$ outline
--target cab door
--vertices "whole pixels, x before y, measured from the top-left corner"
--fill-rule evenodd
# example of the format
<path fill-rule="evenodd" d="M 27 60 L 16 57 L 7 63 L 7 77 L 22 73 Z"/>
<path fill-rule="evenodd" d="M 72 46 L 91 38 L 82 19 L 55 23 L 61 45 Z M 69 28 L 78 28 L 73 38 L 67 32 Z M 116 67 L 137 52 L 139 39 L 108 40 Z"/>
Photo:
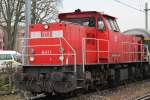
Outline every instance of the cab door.
<path fill-rule="evenodd" d="M 121 61 L 122 47 L 122 42 L 121 37 L 124 37 L 120 34 L 120 30 L 117 23 L 115 18 L 114 17 L 106 16 L 105 15 L 105 19 L 109 33 L 109 47 L 108 45 L 109 51 L 109 58 L 111 62 L 117 62 Z"/>
<path fill-rule="evenodd" d="M 97 20 L 97 44 L 98 58 L 98 62 L 101 63 L 107 63 L 108 61 L 108 43 L 109 45 L 108 41 L 109 43 L 108 39 L 109 31 L 107 29 L 106 25 L 104 21 L 104 18 L 101 16 L 99 16 Z"/>

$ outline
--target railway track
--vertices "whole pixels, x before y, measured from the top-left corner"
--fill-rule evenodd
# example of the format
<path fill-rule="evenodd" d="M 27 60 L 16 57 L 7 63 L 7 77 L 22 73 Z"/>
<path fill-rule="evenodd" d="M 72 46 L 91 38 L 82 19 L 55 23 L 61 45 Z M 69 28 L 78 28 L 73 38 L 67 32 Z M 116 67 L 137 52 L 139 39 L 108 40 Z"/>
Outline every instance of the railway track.
<path fill-rule="evenodd" d="M 135 100 L 150 100 L 150 94 L 146 94 L 146 95 L 136 98 Z"/>
<path fill-rule="evenodd" d="M 66 100 L 64 97 L 60 96 L 44 96 L 46 97 L 34 98 L 28 100 Z"/>
<path fill-rule="evenodd" d="M 89 92 L 87 93 L 81 94 L 77 96 L 67 98 L 60 96 L 55 95 L 53 96 L 46 96 L 42 94 L 38 95 L 39 96 L 32 97 L 29 99 L 27 100 L 150 100 L 150 80 L 148 79 L 146 80 L 140 81 L 134 82 L 136 83 L 131 83 L 123 85 L 117 87 L 112 89 L 112 88 L 96 91 Z M 141 92 L 142 90 L 143 94 L 133 94 L 131 93 Z M 120 96 L 120 95 L 123 97 L 119 98 L 116 98 L 114 99 L 115 96 Z M 0 96 L 0 100 L 6 100 L 1 97 Z M 121 95 L 123 94 L 125 94 L 125 96 L 123 96 Z M 11 99 L 5 99 L 8 100 L 13 100 Z M 123 91 L 123 93 L 120 92 Z M 4 98 L 6 98 L 5 95 Z M 130 89 L 133 88 L 135 89 Z M 15 100 L 17 99 L 12 99 Z M 144 91 L 146 92 L 143 92 Z M 8 96 L 9 98 L 9 95 Z"/>
<path fill-rule="evenodd" d="M 98 91 L 96 92 L 83 95 L 82 95 L 79 97 L 77 97 L 69 99 L 67 100 L 150 100 L 150 88 L 147 87 L 150 87 L 150 85 L 147 84 L 150 84 L 150 80 L 148 78 L 147 80 L 139 81 L 138 81 L 134 83 L 123 85 L 120 86 L 116 88 L 103 90 L 102 91 Z M 131 94 L 133 93 L 135 92 L 135 94 Z M 145 89 L 142 89 L 143 87 Z M 141 93 L 142 91 L 143 93 L 143 94 Z M 148 95 L 143 95 L 146 94 Z M 140 87 L 141 89 L 139 89 Z M 146 86 L 147 85 L 149 86 Z M 131 89 L 132 88 L 134 89 Z"/>

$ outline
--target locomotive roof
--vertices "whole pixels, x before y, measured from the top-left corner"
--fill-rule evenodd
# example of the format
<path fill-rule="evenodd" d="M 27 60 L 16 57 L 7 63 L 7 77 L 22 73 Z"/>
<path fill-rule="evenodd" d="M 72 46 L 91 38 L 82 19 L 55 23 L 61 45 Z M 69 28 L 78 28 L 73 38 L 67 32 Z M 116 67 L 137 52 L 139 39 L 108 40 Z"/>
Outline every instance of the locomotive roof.
<path fill-rule="evenodd" d="M 104 12 L 90 11 L 81 11 L 78 9 L 79 10 L 75 10 L 75 12 L 61 13 L 59 15 L 60 20 L 62 18 L 75 18 L 75 15 L 79 14 L 83 16 L 83 15 L 87 16 L 88 14 L 89 16 L 92 15 L 90 16 L 95 15 L 99 15 L 108 16 L 112 18 L 115 18 L 116 20 L 116 17 L 106 14 Z"/>

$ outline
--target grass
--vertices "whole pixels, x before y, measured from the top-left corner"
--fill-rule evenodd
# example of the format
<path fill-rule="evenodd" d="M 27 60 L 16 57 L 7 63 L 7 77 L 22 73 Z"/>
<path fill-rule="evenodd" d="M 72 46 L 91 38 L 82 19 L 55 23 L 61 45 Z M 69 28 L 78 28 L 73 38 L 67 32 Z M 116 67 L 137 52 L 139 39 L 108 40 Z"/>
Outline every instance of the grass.
<path fill-rule="evenodd" d="M 0 100 L 18 100 L 18 99 L 17 95 L 8 95 L 4 96 L 0 96 Z"/>
<path fill-rule="evenodd" d="M 8 91 L 9 89 L 9 81 L 8 74 L 0 74 L 0 91 Z"/>

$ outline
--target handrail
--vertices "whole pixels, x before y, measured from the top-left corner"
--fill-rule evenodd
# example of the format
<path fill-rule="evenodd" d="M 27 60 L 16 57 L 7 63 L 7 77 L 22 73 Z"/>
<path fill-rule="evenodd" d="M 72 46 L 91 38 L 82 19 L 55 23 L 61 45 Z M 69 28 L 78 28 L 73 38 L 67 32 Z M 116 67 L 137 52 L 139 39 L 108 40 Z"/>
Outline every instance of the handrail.
<path fill-rule="evenodd" d="M 74 51 L 72 53 L 63 53 L 63 55 L 68 55 L 68 56 L 73 55 L 74 56 L 74 72 L 76 72 L 76 52 L 75 49 L 73 49 L 73 47 L 69 43 L 64 37 L 58 38 L 58 37 L 42 37 L 43 40 L 45 38 L 45 39 L 53 38 L 53 39 L 60 39 L 60 44 L 55 44 L 55 45 L 31 45 L 31 46 L 22 46 L 22 48 L 30 48 L 30 47 L 51 47 L 51 46 L 61 46 L 62 47 L 62 42 L 61 42 L 61 39 L 63 39 L 67 45 L 68 45 L 71 50 Z M 34 56 L 40 56 L 40 55 L 43 56 L 43 55 L 62 55 L 61 53 L 60 54 L 34 54 Z M 31 54 L 25 54 L 25 53 L 23 53 L 23 56 L 25 56 L 22 58 L 30 56 Z M 41 39 L 41 38 L 22 38 L 22 39 Z M 62 61 L 62 62 L 64 62 Z M 62 63 L 63 64 L 63 63 Z"/>
<path fill-rule="evenodd" d="M 85 70 L 85 59 L 86 53 L 85 55 L 86 46 L 85 48 L 86 43 L 85 45 L 85 39 L 82 39 L 82 64 L 83 62 L 82 69 L 84 74 Z"/>
<path fill-rule="evenodd" d="M 63 54 L 34 54 L 34 56 L 39 56 L 48 55 L 46 56 L 53 55 L 61 55 Z M 73 55 L 75 56 L 75 54 L 67 53 L 65 54 L 62 55 Z M 25 56 L 31 55 L 33 54 L 25 54 Z"/>
<path fill-rule="evenodd" d="M 126 44 L 131 44 L 136 45 L 134 44 L 139 45 L 145 45 L 143 44 L 136 43 L 130 42 L 120 42 Z"/>
<path fill-rule="evenodd" d="M 36 45 L 24 46 L 21 47 L 40 47 L 53 46 L 61 46 L 58 44 L 54 45 Z"/>
<path fill-rule="evenodd" d="M 89 38 L 83 38 L 82 41 L 82 56 L 83 68 L 83 72 L 85 72 L 86 56 L 86 52 L 97 52 L 98 63 L 100 63 L 99 58 L 99 53 L 102 52 L 108 52 L 109 55 L 109 40 L 107 39 L 103 39 Z M 86 40 L 95 40 L 97 44 L 97 49 L 95 50 L 86 50 Z M 108 42 L 108 51 L 102 50 L 100 50 L 99 44 L 100 46 L 100 41 Z M 109 57 L 108 55 L 108 59 L 109 61 Z"/>
<path fill-rule="evenodd" d="M 109 51 L 110 47 L 109 40 L 107 39 L 103 39 L 89 38 L 83 38 L 82 41 L 82 55 L 83 69 L 83 73 L 85 71 L 85 67 L 84 69 L 86 62 L 86 52 L 97 52 L 98 56 L 97 55 L 98 61 L 98 63 L 100 63 L 99 58 L 100 55 L 98 54 L 101 52 L 108 52 L 108 63 L 110 63 L 110 49 Z M 131 59 L 131 56 L 129 55 L 133 53 L 140 54 L 138 53 L 142 54 L 140 56 L 141 61 L 142 59 L 142 55 L 144 52 L 142 48 L 143 48 L 144 44 L 140 43 L 137 43 L 133 42 L 135 43 L 131 42 L 119 42 L 123 44 L 121 45 L 128 44 L 127 46 L 130 46 L 128 47 L 128 51 L 124 52 L 123 48 L 120 50 L 122 50 L 122 54 L 127 54 L 125 53 L 130 54 L 127 56 L 129 56 L 128 60 L 130 63 Z M 95 40 L 97 44 L 97 49 L 95 50 L 86 50 L 86 40 Z M 100 44 L 99 42 L 101 41 L 105 42 L 103 41 L 108 42 L 108 51 L 106 50 L 100 50 L 100 46 L 99 48 Z M 131 46 L 134 45 L 140 45 L 140 52 L 135 51 L 137 52 L 135 52 L 131 51 L 133 52 L 129 51 L 131 50 Z"/>
<path fill-rule="evenodd" d="M 129 62 L 131 62 L 131 56 L 130 55 L 135 53 L 136 54 L 141 54 L 140 57 L 141 61 L 142 59 L 142 53 L 143 55 L 144 51 L 142 51 L 142 49 L 144 45 L 145 44 L 140 43 L 126 42 L 121 42 L 122 46 L 125 44 L 128 44 L 129 47 L 127 51 L 123 52 L 125 51 L 123 49 L 122 54 L 129 54 L 128 57 Z M 131 46 L 138 46 L 136 45 L 140 46 L 140 51 L 142 52 L 130 52 L 131 48 Z"/>
<path fill-rule="evenodd" d="M 76 72 L 76 52 L 74 48 L 73 50 L 73 48 L 65 38 L 63 36 L 63 38 L 68 45 L 72 50 L 75 55 L 74 58 L 74 64 L 75 62 L 74 67 L 74 72 Z"/>
<path fill-rule="evenodd" d="M 62 48 L 62 42 L 60 38 L 59 37 L 60 44 L 60 48 Z M 64 57 L 64 56 L 63 52 L 60 52 L 62 57 Z M 64 61 L 62 60 L 61 61 L 63 66 Z"/>

